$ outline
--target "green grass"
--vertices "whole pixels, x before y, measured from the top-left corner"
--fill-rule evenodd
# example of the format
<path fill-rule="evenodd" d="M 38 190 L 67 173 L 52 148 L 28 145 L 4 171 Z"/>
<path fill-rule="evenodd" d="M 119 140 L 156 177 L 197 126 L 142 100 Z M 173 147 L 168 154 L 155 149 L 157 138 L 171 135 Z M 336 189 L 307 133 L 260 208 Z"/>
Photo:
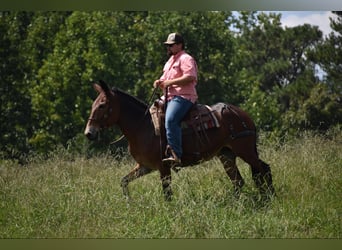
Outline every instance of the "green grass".
<path fill-rule="evenodd" d="M 342 238 L 342 137 L 339 130 L 331 136 L 320 136 L 308 134 L 284 143 L 269 141 L 265 135 L 260 138 L 259 148 L 261 158 L 270 163 L 277 195 L 268 206 L 260 207 L 256 198 L 258 193 L 252 181 L 249 167 L 240 160 L 238 164 L 246 183 L 239 201 L 234 198 L 232 186 L 219 162 L 215 159 L 195 167 L 184 169 L 177 174 L 173 173 L 173 186 L 174 196 L 171 202 L 164 202 L 158 172 L 153 173 L 129 184 L 132 200 L 128 203 L 122 195 L 120 180 L 134 166 L 134 162 L 128 157 L 118 161 L 107 155 L 87 159 L 79 155 L 73 155 L 61 150 L 57 152 L 47 160 L 33 158 L 27 166 L 23 167 L 11 161 L 0 160 L 0 238 L 230 238 Z"/>

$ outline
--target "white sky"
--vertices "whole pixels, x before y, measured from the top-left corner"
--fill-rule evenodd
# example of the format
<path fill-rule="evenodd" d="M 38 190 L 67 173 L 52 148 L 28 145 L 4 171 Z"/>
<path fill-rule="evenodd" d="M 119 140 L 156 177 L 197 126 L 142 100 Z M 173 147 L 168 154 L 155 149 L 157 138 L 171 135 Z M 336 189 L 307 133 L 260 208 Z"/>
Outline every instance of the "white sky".
<path fill-rule="evenodd" d="M 313 25 L 319 26 L 319 29 L 323 32 L 323 36 L 327 35 L 332 31 L 330 27 L 330 22 L 329 17 L 334 17 L 335 15 L 330 11 L 284 11 L 280 12 L 276 12 L 282 14 L 281 21 L 283 26 L 291 27 L 295 26 L 302 25 L 306 23 Z"/>
<path fill-rule="evenodd" d="M 331 17 L 335 18 L 337 16 L 330 11 L 263 11 L 268 14 L 272 12 L 273 13 L 281 14 L 281 22 L 284 28 L 285 27 L 292 27 L 305 24 L 305 23 L 313 25 L 320 27 L 319 28 L 323 33 L 323 37 L 327 36 L 332 31 L 330 27 L 330 22 L 329 17 Z M 233 11 L 233 15 L 237 15 L 237 11 Z"/>

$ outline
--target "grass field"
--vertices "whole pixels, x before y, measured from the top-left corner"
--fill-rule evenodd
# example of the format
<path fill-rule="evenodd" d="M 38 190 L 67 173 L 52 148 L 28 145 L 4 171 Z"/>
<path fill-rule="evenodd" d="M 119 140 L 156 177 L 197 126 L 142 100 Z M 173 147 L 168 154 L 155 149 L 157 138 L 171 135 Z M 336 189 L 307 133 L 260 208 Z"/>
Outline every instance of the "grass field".
<path fill-rule="evenodd" d="M 69 153 L 65 150 L 58 150 L 47 160 L 42 160 L 38 157 L 32 158 L 27 166 L 21 166 L 12 161 L 0 160 L 0 238 L 229 238 L 342 238 L 342 136 L 340 130 L 325 136 L 306 134 L 282 143 L 268 140 L 266 135 L 260 136 L 259 149 L 261 157 L 271 165 L 277 195 L 268 206 L 260 207 L 256 201 L 257 192 L 252 181 L 249 166 L 238 160 L 238 165 L 246 183 L 239 201 L 234 198 L 232 186 L 218 160 L 213 160 L 194 167 L 181 170 L 178 174 L 173 173 L 173 201 L 164 202 L 158 172 L 153 173 L 131 183 L 129 187 L 133 201 L 127 202 L 122 195 L 120 180 L 135 164 L 128 156 L 119 161 L 108 155 L 88 159 L 82 156 Z"/>

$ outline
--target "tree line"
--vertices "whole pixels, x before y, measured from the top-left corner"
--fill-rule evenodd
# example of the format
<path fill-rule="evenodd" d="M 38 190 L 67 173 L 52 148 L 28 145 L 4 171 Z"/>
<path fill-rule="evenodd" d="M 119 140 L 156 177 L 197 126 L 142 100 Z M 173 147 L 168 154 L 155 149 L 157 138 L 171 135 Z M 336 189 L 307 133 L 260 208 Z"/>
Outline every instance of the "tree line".
<path fill-rule="evenodd" d="M 0 12 L 0 90 L 1 106 L 0 157 L 13 158 L 33 152 L 47 153 L 58 145 L 66 145 L 74 138 L 82 134 L 90 111 L 91 104 L 96 95 L 92 87 L 93 82 L 102 79 L 111 85 L 120 88 L 145 101 L 152 95 L 152 82 L 159 77 L 167 57 L 163 42 L 170 32 L 180 32 L 186 40 L 186 50 L 196 59 L 199 70 L 198 90 L 199 102 L 209 104 L 222 101 L 240 106 L 252 116 L 260 130 L 268 131 L 275 136 L 293 134 L 303 130 L 325 131 L 333 126 L 339 126 L 342 119 L 341 97 L 342 91 L 342 12 L 335 12 L 330 21 L 333 32 L 324 37 L 319 27 L 306 24 L 294 27 L 282 27 L 280 14 L 257 12 L 239 12 L 237 16 L 231 12 L 171 12 L 155 11 L 149 12 L 95 11 L 87 12 L 73 11 L 67 12 L 38 11 L 34 12 Z M 324 70 L 324 75 L 317 75 L 317 66 Z"/>

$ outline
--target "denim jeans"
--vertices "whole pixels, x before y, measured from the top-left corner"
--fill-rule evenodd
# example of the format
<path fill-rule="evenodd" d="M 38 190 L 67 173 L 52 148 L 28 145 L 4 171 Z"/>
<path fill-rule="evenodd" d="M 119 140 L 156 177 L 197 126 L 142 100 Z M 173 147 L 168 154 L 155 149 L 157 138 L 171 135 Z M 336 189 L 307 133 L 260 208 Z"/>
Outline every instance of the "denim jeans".
<path fill-rule="evenodd" d="M 166 136 L 168 144 L 173 150 L 180 159 L 182 155 L 182 135 L 181 122 L 184 117 L 191 108 L 193 104 L 192 102 L 179 96 L 175 96 L 172 100 L 168 101 L 167 106 L 165 117 L 165 122 Z"/>

